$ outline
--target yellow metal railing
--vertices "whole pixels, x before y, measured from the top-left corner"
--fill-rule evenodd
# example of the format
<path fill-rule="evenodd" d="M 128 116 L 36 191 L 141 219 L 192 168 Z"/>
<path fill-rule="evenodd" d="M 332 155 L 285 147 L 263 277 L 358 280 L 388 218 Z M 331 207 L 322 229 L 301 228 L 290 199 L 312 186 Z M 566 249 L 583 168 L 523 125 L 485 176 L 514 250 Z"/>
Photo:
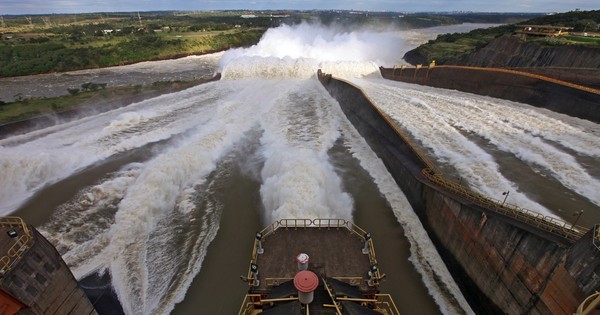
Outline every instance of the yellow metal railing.
<path fill-rule="evenodd" d="M 335 297 L 336 305 L 338 301 L 346 301 L 360 303 L 364 307 L 375 310 L 379 313 L 383 314 L 396 315 L 400 315 L 400 313 L 392 298 L 390 294 L 376 294 L 371 298 L 357 298 L 339 297 Z"/>
<path fill-rule="evenodd" d="M 272 299 L 263 299 L 260 294 L 247 294 L 242 304 L 238 313 L 240 315 L 247 315 L 256 314 L 260 313 L 260 307 L 268 304 L 273 305 L 274 303 L 295 301 L 298 300 L 298 297 L 288 297 Z"/>
<path fill-rule="evenodd" d="M 30 236 L 30 232 L 29 229 L 21 217 L 7 216 L 5 217 L 0 217 L 0 226 L 9 227 L 19 228 L 19 229 L 23 230 L 24 234 Z"/>
<path fill-rule="evenodd" d="M 425 78 L 428 78 L 430 71 L 437 69 L 462 69 L 482 71 L 507 73 L 515 75 L 529 77 L 544 81 L 553 83 L 565 86 L 595 94 L 600 95 L 600 90 L 557 79 L 528 72 L 502 68 L 482 67 L 467 66 L 447 65 L 436 65 L 432 67 L 426 66 L 419 66 L 415 67 L 409 66 L 401 66 L 400 77 L 402 77 L 402 73 L 404 69 L 414 69 L 413 79 L 416 79 L 417 72 L 422 69 L 427 71 Z M 396 67 L 393 67 L 392 76 L 396 77 Z"/>
<path fill-rule="evenodd" d="M 260 305 L 261 295 L 259 294 L 247 294 L 244 299 L 244 300 L 241 305 L 240 309 L 238 313 L 240 315 L 250 315 L 254 313 L 252 311 L 256 309 L 254 306 L 256 305 L 256 306 Z"/>
<path fill-rule="evenodd" d="M 600 292 L 595 292 L 595 293 L 587 297 L 578 307 L 574 315 L 586 315 L 591 313 L 598 308 L 597 307 L 600 303 Z"/>
<path fill-rule="evenodd" d="M 4 256 L 0 257 L 0 283 L 2 278 L 1 278 L 6 272 L 10 271 L 15 264 L 19 261 L 24 253 L 31 247 L 32 239 L 29 229 L 23 220 L 19 217 L 12 217 L 0 217 L 0 226 L 17 229 L 22 232 Z"/>
<path fill-rule="evenodd" d="M 333 294 L 333 289 L 329 287 L 329 285 L 325 279 L 323 278 L 322 277 L 322 282 L 333 304 L 332 304 L 335 309 L 337 314 L 340 315 L 342 314 L 339 304 L 335 299 L 334 292 Z"/>
<path fill-rule="evenodd" d="M 417 148 L 398 126 L 394 120 L 376 106 L 374 101 L 359 87 L 352 83 L 343 79 L 337 78 L 336 79 L 352 86 L 361 92 L 371 105 L 379 114 L 426 167 L 421 172 L 428 181 L 450 191 L 470 200 L 479 205 L 490 210 L 515 218 L 521 221 L 570 240 L 577 240 L 586 233 L 590 229 L 580 226 L 575 226 L 565 221 L 557 219 L 553 217 L 545 216 L 537 212 L 506 203 L 484 196 L 472 191 L 466 187 L 456 183 L 446 180 L 441 172 L 439 172 L 429 160 Z M 512 70 L 507 70 L 503 72 L 519 72 Z M 550 81 L 560 81 L 548 78 L 546 78 Z M 579 86 L 583 89 L 589 90 L 588 88 Z M 457 66 L 443 66 L 446 67 L 459 67 Z M 528 76 L 537 77 L 532 74 Z M 569 85 L 573 85 L 565 81 Z"/>
<path fill-rule="evenodd" d="M 361 238 L 365 239 L 367 232 L 350 221 L 343 219 L 320 218 L 312 219 L 306 219 L 300 218 L 298 219 L 283 219 L 275 221 L 260 231 L 263 238 L 264 238 L 274 233 L 281 228 L 287 229 L 292 228 L 296 229 L 317 228 L 345 228 L 350 232 Z M 252 269 L 252 265 L 257 263 L 259 246 L 259 241 L 255 238 L 250 264 L 248 268 L 247 277 L 243 280 L 248 282 L 249 286 L 253 286 L 255 278 Z M 370 237 L 367 241 L 369 259 L 370 265 L 377 265 L 377 261 L 373 241 Z M 377 269 L 374 273 L 374 285 L 378 285 L 382 277 L 381 272 Z M 274 278 L 265 279 L 267 285 L 283 279 Z"/>
<path fill-rule="evenodd" d="M 475 67 L 469 66 L 461 66 L 445 65 L 437 66 L 437 65 L 431 69 L 440 68 L 469 69 L 482 71 L 507 73 L 516 75 L 529 77 L 538 79 L 544 81 L 566 86 L 576 89 L 599 95 L 600 95 L 600 90 L 576 84 L 569 82 L 556 79 L 540 75 L 522 71 L 508 69 L 498 68 Z"/>
<path fill-rule="evenodd" d="M 596 224 L 594 227 L 594 230 L 593 243 L 598 250 L 600 250 L 600 225 Z"/>
<path fill-rule="evenodd" d="M 395 315 L 400 315 L 400 313 L 398 309 L 391 296 L 392 295 L 386 294 L 377 294 L 375 295 L 376 299 L 375 306 L 376 304 L 376 310 L 382 311 L 386 311 L 384 312 L 381 313 Z"/>

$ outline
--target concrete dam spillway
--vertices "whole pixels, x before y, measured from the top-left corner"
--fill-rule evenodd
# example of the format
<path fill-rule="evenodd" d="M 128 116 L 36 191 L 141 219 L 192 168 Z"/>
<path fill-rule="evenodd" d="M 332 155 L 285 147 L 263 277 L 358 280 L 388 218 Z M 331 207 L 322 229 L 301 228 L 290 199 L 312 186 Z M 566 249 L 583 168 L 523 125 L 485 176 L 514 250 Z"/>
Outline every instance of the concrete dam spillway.
<path fill-rule="evenodd" d="M 525 302 L 528 291 L 543 294 L 543 301 L 562 298 L 550 289 L 558 283 L 575 283 L 593 274 L 576 260 L 563 264 L 555 258 L 592 254 L 587 243 L 573 243 L 571 233 L 578 237 L 585 229 L 575 228 L 566 237 L 547 230 L 538 236 L 552 253 L 536 257 L 548 265 L 538 275 L 550 275 L 552 281 L 538 283 L 533 272 L 536 259 L 527 254 L 536 238 L 527 234 L 529 223 L 516 230 L 510 224 L 522 221 L 498 212 L 509 207 L 489 209 L 476 202 L 508 192 L 505 203 L 521 205 L 546 217 L 576 221 L 588 228 L 598 220 L 600 157 L 598 124 L 576 120 L 505 101 L 415 85 L 401 86 L 380 77 L 377 65 L 396 61 L 379 62 L 380 43 L 401 43 L 407 33 L 347 33 L 301 25 L 270 30 L 258 46 L 224 53 L 219 69 L 223 74 L 221 80 L 72 120 L 0 140 L 0 163 L 5 171 L 0 181 L 0 202 L 4 211 L 14 211 L 36 227 L 59 251 L 79 281 L 89 287 L 110 288 L 125 314 L 189 314 L 201 308 L 208 313 L 235 313 L 247 288 L 237 277 L 248 269 L 248 253 L 254 233 L 278 218 L 336 217 L 355 222 L 371 233 L 377 245 L 378 260 L 388 275 L 381 290 L 391 293 L 404 314 L 472 314 L 478 305 L 497 303 L 477 288 L 483 270 L 509 269 L 493 263 L 500 261 L 514 269 L 507 289 L 499 291 L 504 298 L 516 295 Z M 344 111 L 350 106 L 369 108 L 351 88 L 333 98 L 314 74 L 319 68 L 352 81 L 393 118 L 430 161 L 484 198 L 473 201 L 469 193 L 456 199 L 457 191 L 436 191 L 435 175 L 421 172 L 429 166 L 398 138 L 385 132 L 362 136 L 363 126 Z M 453 276 L 464 261 L 450 259 L 453 253 L 442 248 L 455 246 L 471 254 L 494 245 L 479 243 L 505 231 L 514 231 L 514 243 L 479 256 L 486 264 L 471 266 L 473 281 L 456 283 Z M 374 138 L 389 141 L 386 148 L 399 151 L 385 157 L 370 143 Z M 538 299 L 529 300 L 531 309 L 543 309 Z M 565 209 L 587 209 L 578 218 Z M 443 230 L 448 221 L 465 230 Z M 427 220 L 439 207 L 446 215 Z M 351 94 L 353 105 L 337 97 Z M 403 183 L 394 182 L 398 172 L 404 172 Z M 469 121 L 457 121 L 453 117 L 469 117 Z M 215 299 L 214 292 L 218 292 L 225 298 Z M 439 228 L 439 234 L 426 229 Z M 560 282 L 572 276 L 573 282 Z"/>
<path fill-rule="evenodd" d="M 571 314 L 586 297 L 594 293 L 599 284 L 598 270 L 600 270 L 600 235 L 597 226 L 582 235 L 550 221 L 543 225 L 524 214 L 512 215 L 502 210 L 504 203 L 500 205 L 488 202 L 483 198 L 460 193 L 461 189 L 455 185 L 444 181 L 442 176 L 433 174 L 428 162 L 394 126 L 389 117 L 382 113 L 363 92 L 353 84 L 319 72 L 319 78 L 330 94 L 338 100 L 344 112 L 384 163 L 428 229 L 434 236 L 434 240 L 457 277 L 461 278 L 462 287 L 469 295 L 478 297 L 479 307 L 486 312 L 518 314 Z"/>
<path fill-rule="evenodd" d="M 437 66 L 433 65 L 422 67 L 380 68 L 383 77 L 388 79 L 448 89 L 455 89 L 461 91 L 506 99 L 548 109 L 554 111 L 595 122 L 600 122 L 600 90 L 568 82 L 526 72 L 506 69 L 463 66 Z"/>

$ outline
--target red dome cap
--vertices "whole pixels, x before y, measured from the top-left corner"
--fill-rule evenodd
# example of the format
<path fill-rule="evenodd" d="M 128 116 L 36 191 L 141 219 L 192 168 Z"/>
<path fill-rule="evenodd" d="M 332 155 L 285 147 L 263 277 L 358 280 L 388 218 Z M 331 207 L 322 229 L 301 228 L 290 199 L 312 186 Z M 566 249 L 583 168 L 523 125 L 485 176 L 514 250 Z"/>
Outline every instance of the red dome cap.
<path fill-rule="evenodd" d="M 318 276 L 313 272 L 306 270 L 304 270 L 297 273 L 294 278 L 294 284 L 296 289 L 301 292 L 306 293 L 313 292 L 317 287 L 319 283 Z"/>

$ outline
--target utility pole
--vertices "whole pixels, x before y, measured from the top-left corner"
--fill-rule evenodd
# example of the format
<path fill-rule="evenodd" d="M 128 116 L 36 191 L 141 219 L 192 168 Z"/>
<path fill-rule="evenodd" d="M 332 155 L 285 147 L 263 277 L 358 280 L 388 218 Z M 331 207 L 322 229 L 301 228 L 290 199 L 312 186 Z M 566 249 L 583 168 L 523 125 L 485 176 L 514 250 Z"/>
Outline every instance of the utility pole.
<path fill-rule="evenodd" d="M 138 14 L 138 18 L 140 26 L 140 28 L 143 28 L 141 17 L 139 11 Z"/>
<path fill-rule="evenodd" d="M 50 27 L 51 25 L 50 21 L 48 17 L 42 17 L 43 22 L 45 23 L 46 27 Z"/>
<path fill-rule="evenodd" d="M 573 229 L 577 224 L 577 223 L 584 212 L 584 210 L 581 210 L 573 214 L 573 216 L 577 216 L 576 220 L 575 221 L 572 225 L 571 229 Z"/>

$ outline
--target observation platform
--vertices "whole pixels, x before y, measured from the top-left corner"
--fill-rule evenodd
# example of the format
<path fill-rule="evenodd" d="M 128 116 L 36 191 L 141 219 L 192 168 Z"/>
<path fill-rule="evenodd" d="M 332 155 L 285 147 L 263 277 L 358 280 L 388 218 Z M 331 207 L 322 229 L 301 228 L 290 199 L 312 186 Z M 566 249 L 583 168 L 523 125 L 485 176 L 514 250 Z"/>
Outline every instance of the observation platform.
<path fill-rule="evenodd" d="M 376 291 L 381 276 L 378 269 L 373 244 L 368 233 L 352 223 L 341 219 L 283 219 L 272 224 L 260 232 L 260 243 L 257 236 L 255 242 L 250 269 L 247 278 L 249 282 L 256 280 L 251 290 L 254 293 L 266 292 L 272 288 L 293 279 L 298 270 L 297 256 L 301 253 L 309 255 L 308 269 L 314 272 L 321 277 L 332 278 L 346 283 L 364 292 Z M 259 255 L 259 248 L 263 248 L 263 253 Z M 375 271 L 370 276 L 368 271 Z M 253 266 L 258 273 L 252 271 Z"/>
<path fill-rule="evenodd" d="M 363 290 L 369 290 L 365 280 L 370 267 L 369 256 L 362 253 L 364 239 L 344 228 L 283 228 L 263 239 L 262 245 L 265 252 L 257 257 L 259 286 L 254 290 L 258 291 L 265 290 L 269 287 L 293 279 L 298 270 L 296 260 L 296 256 L 302 252 L 309 256 L 309 269 L 320 275 L 344 281 L 350 284 L 359 286 Z"/>
<path fill-rule="evenodd" d="M 284 219 L 275 222 L 256 234 L 248 275 L 240 277 L 249 284 L 249 290 L 240 309 L 239 315 L 274 314 L 382 314 L 399 315 L 398 310 L 389 294 L 379 294 L 378 287 L 384 277 L 378 269 L 373 242 L 369 234 L 351 222 L 341 219 Z"/>

